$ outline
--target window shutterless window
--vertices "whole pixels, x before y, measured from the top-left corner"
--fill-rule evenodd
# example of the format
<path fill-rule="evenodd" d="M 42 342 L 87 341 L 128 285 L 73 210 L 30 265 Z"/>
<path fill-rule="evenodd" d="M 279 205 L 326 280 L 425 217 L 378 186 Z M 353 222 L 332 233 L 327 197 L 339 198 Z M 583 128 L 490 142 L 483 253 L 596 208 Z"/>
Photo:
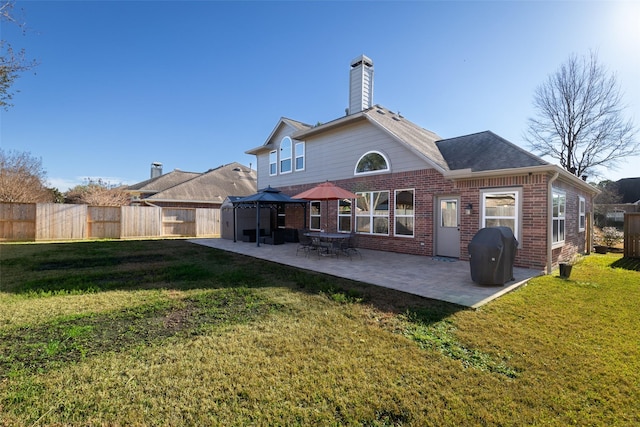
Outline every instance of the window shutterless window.
<path fill-rule="evenodd" d="M 520 210 L 521 188 L 506 188 L 504 189 L 489 189 L 481 191 L 481 228 L 489 227 L 504 226 L 511 228 L 517 240 L 521 241 L 520 233 L 521 223 Z"/>
<path fill-rule="evenodd" d="M 375 151 L 364 154 L 358 161 L 354 172 L 356 175 L 361 174 L 373 173 L 385 171 L 389 171 L 389 163 L 386 157 L 382 153 Z"/>
<path fill-rule="evenodd" d="M 348 199 L 341 199 L 337 201 L 338 203 L 338 232 L 351 232 L 352 228 L 351 225 L 352 205 L 352 201 Z"/>
<path fill-rule="evenodd" d="M 321 201 L 310 201 L 310 229 L 317 230 L 321 229 Z"/>
<path fill-rule="evenodd" d="M 552 243 L 555 244 L 563 243 L 565 240 L 566 207 L 566 194 L 553 188 L 552 201 Z"/>
<path fill-rule="evenodd" d="M 585 231 L 586 227 L 586 203 L 585 198 L 580 196 L 579 199 L 579 230 L 580 232 Z"/>
<path fill-rule="evenodd" d="M 361 192 L 356 194 L 363 196 L 356 199 L 356 232 L 366 234 L 374 234 L 389 235 L 389 191 L 373 191 L 371 192 Z"/>
<path fill-rule="evenodd" d="M 395 208 L 394 212 L 395 222 L 395 235 L 398 236 L 414 237 L 414 208 L 415 202 L 413 189 L 407 189 L 405 190 L 395 190 Z"/>
<path fill-rule="evenodd" d="M 295 147 L 295 169 L 296 171 L 300 171 L 305 169 L 305 143 L 303 142 L 296 142 Z"/>
<path fill-rule="evenodd" d="M 288 137 L 284 137 L 280 144 L 280 173 L 290 173 L 292 170 L 292 140 Z"/>
<path fill-rule="evenodd" d="M 277 151 L 274 150 L 269 153 L 269 175 L 272 176 L 277 174 Z"/>

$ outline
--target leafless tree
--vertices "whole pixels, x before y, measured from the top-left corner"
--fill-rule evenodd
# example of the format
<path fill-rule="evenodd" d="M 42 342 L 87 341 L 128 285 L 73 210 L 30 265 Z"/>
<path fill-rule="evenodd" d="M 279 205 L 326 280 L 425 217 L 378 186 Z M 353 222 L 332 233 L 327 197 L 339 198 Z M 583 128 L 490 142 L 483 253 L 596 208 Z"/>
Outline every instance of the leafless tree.
<path fill-rule="evenodd" d="M 65 195 L 65 203 L 86 204 L 96 206 L 124 206 L 130 204 L 130 195 L 122 189 L 116 186 L 113 186 L 99 178 L 100 179 L 87 179 L 85 185 L 79 185 L 69 190 Z"/>
<path fill-rule="evenodd" d="M 46 173 L 42 166 L 42 162 L 40 158 L 33 157 L 29 152 L 7 151 L 0 149 L 0 202 L 27 203 L 54 202 L 54 192 L 45 185 L 46 177 Z"/>
<path fill-rule="evenodd" d="M 608 73 L 604 66 L 599 63 L 596 53 L 591 52 L 588 56 L 578 57 L 572 54 L 564 64 L 541 85 L 536 90 L 533 102 L 537 117 L 528 119 L 528 127 L 524 136 L 533 151 L 541 155 L 547 155 L 558 160 L 563 168 L 579 177 L 593 172 L 596 167 L 614 167 L 627 156 L 637 154 L 640 147 L 640 143 L 636 138 L 636 130 L 632 120 L 625 120 L 622 115 L 625 108 L 615 74 Z"/>
<path fill-rule="evenodd" d="M 29 61 L 26 57 L 25 50 L 21 49 L 16 51 L 9 42 L 0 38 L 0 107 L 6 110 L 12 105 L 13 92 L 10 90 L 16 78 L 22 73 L 31 69 L 38 64 L 35 60 Z M 25 24 L 17 20 L 13 13 L 15 2 L 12 0 L 0 2 L 0 23 L 11 23 L 18 26 L 25 32 Z"/>

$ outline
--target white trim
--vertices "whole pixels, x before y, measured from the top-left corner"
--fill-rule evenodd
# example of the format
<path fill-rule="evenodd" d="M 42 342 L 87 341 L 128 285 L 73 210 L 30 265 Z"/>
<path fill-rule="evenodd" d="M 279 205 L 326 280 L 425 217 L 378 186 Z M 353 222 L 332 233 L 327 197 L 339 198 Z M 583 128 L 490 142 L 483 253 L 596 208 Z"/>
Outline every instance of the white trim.
<path fill-rule="evenodd" d="M 304 171 L 306 167 L 306 146 L 305 141 L 298 141 L 294 143 L 294 170 L 297 171 Z M 300 158 L 302 158 L 302 164 L 303 162 L 302 168 L 298 168 L 297 161 Z M 301 149 L 302 153 L 300 155 L 298 152 L 298 147 L 299 147 L 303 148 Z"/>
<path fill-rule="evenodd" d="M 518 241 L 518 247 L 522 248 L 522 194 L 523 190 L 522 187 L 499 187 L 495 188 L 480 189 L 480 228 L 486 227 L 486 211 L 485 200 L 487 195 L 511 194 L 515 194 L 515 212 L 514 216 L 489 216 L 490 219 L 514 219 L 514 235 Z"/>
<path fill-rule="evenodd" d="M 407 188 L 405 189 L 398 189 L 394 190 L 394 209 L 393 211 L 394 215 L 393 232 L 395 237 L 410 238 L 415 238 L 415 188 Z M 412 204 L 413 208 L 412 211 L 413 213 L 409 215 L 407 214 L 398 214 L 396 208 L 397 210 L 397 198 L 398 192 L 403 192 L 406 191 L 410 191 L 412 194 Z M 397 234 L 397 225 L 396 218 L 412 218 L 412 234 Z"/>
<path fill-rule="evenodd" d="M 293 170 L 293 142 L 289 136 L 285 136 L 281 141 L 279 147 L 279 163 L 278 161 L 279 168 L 279 172 L 282 176 L 282 174 L 290 174 Z M 285 158 L 282 153 L 283 151 L 283 144 L 288 143 L 288 148 L 289 154 Z M 282 166 L 284 162 L 288 160 L 289 162 L 289 170 L 283 170 Z"/>
<path fill-rule="evenodd" d="M 363 175 L 368 175 L 382 173 L 386 173 L 391 171 L 391 166 L 390 162 L 388 158 L 385 154 L 380 151 L 376 150 L 370 150 L 362 155 L 358 160 L 354 168 L 354 175 L 358 176 Z M 358 165 L 364 158 L 371 154 L 377 154 L 381 156 L 384 160 L 386 164 L 386 169 L 373 170 L 373 171 L 358 172 Z"/>
<path fill-rule="evenodd" d="M 551 223 L 549 224 L 551 231 L 551 240 L 552 248 L 562 247 L 565 244 L 567 231 L 566 227 L 566 223 L 567 215 L 566 216 L 567 200 L 566 191 L 556 188 L 552 187 L 551 196 Z M 561 220 L 563 224 L 562 231 L 562 239 L 555 241 L 553 239 L 555 229 L 554 228 L 554 222 L 557 221 L 559 226 Z M 553 202 L 556 195 L 560 198 L 564 199 L 564 205 L 558 205 L 558 216 L 554 216 Z M 560 231 L 558 227 L 558 239 L 560 236 Z"/>
<path fill-rule="evenodd" d="M 586 229 L 586 199 L 582 196 L 578 196 L 578 231 L 583 233 Z"/>
<path fill-rule="evenodd" d="M 269 176 L 275 176 L 277 175 L 278 167 L 278 154 L 277 150 L 273 150 L 269 152 L 269 166 L 268 173 L 269 171 Z M 272 154 L 275 158 L 275 160 L 273 163 L 272 160 Z M 272 165 L 276 166 L 274 167 L 275 171 L 272 171 Z"/>

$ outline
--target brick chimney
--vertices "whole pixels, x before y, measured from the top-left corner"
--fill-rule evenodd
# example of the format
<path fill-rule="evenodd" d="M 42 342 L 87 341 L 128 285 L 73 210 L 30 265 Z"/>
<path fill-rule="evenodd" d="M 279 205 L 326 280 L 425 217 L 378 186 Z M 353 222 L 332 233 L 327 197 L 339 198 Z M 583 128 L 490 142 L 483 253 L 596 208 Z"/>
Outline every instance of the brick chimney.
<path fill-rule="evenodd" d="M 354 114 L 373 106 L 373 61 L 363 54 L 351 61 L 350 79 L 349 102 L 348 114 Z"/>

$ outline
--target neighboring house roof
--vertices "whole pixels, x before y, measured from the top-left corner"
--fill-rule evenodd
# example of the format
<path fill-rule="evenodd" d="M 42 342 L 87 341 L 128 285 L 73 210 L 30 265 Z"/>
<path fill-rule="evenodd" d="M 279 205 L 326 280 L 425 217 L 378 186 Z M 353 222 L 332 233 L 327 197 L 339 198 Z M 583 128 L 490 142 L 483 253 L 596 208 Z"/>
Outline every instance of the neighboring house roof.
<path fill-rule="evenodd" d="M 473 172 L 550 165 L 546 161 L 528 152 L 490 131 L 485 131 L 478 133 L 437 141 L 436 144 L 445 160 L 449 170 L 469 169 Z"/>
<path fill-rule="evenodd" d="M 617 191 L 622 197 L 621 203 L 625 203 L 636 204 L 640 202 L 640 176 L 635 178 L 625 178 L 621 179 L 616 182 Z"/>
<path fill-rule="evenodd" d="M 185 182 L 180 183 L 163 191 L 157 193 L 145 199 L 150 202 L 158 201 L 169 202 L 189 202 L 212 203 L 222 203 L 229 195 L 240 196 L 245 196 L 255 193 L 257 186 L 257 179 L 255 171 L 236 162 L 207 171 Z"/>
<path fill-rule="evenodd" d="M 184 172 L 177 169 L 173 171 L 155 178 L 143 181 L 139 183 L 128 186 L 126 190 L 149 194 L 154 194 L 165 190 L 192 179 L 201 175 L 201 173 L 189 172 Z"/>

